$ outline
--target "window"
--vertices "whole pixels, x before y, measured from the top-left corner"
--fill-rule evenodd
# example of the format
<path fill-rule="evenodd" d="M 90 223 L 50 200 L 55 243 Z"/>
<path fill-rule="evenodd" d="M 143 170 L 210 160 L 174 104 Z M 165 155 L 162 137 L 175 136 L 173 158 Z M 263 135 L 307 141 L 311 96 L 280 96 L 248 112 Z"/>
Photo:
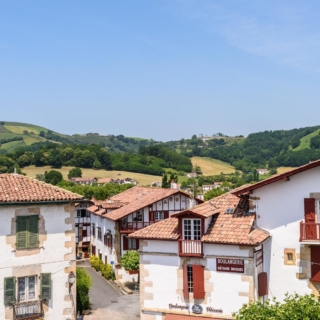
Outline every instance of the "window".
<path fill-rule="evenodd" d="M 128 238 L 127 236 L 123 236 L 123 250 L 137 250 L 139 247 L 139 240 L 137 239 Z"/>
<path fill-rule="evenodd" d="M 102 236 L 101 229 L 100 227 L 97 228 L 98 232 L 98 239 L 101 240 L 102 240 Z"/>
<path fill-rule="evenodd" d="M 77 217 L 86 217 L 87 215 L 86 209 L 80 209 L 82 210 L 77 210 Z"/>
<path fill-rule="evenodd" d="M 92 236 L 95 237 L 95 225 L 93 222 L 92 227 Z"/>
<path fill-rule="evenodd" d="M 143 216 L 141 211 L 137 211 L 136 214 L 136 221 L 141 222 L 143 221 Z"/>
<path fill-rule="evenodd" d="M 32 216 L 18 216 L 16 222 L 16 236 L 17 234 L 16 246 L 18 250 L 36 248 L 39 246 L 38 233 L 38 223 L 39 217 L 38 215 L 34 215 Z"/>
<path fill-rule="evenodd" d="M 154 221 L 159 221 L 164 219 L 164 212 L 154 212 Z"/>
<path fill-rule="evenodd" d="M 36 276 L 28 276 L 30 277 L 26 277 L 18 278 L 18 302 L 20 302 L 34 300 L 36 299 Z"/>
<path fill-rule="evenodd" d="M 310 246 L 311 254 L 311 281 L 320 282 L 320 247 L 318 246 Z"/>
<path fill-rule="evenodd" d="M 36 275 L 29 276 L 16 278 L 17 277 L 10 277 L 4 278 L 4 304 L 7 305 L 14 304 L 17 302 L 26 302 L 36 300 L 40 297 L 40 299 L 46 300 L 51 299 L 51 273 L 41 273 L 40 276 L 40 295 L 37 291 L 37 286 L 38 276 Z"/>
<path fill-rule="evenodd" d="M 113 246 L 113 238 L 111 233 L 107 233 L 109 234 L 104 234 L 104 245 L 110 248 L 111 250 Z"/>
<path fill-rule="evenodd" d="M 200 240 L 201 238 L 201 220 L 199 219 L 183 219 L 183 240 Z"/>
<path fill-rule="evenodd" d="M 205 298 L 204 281 L 204 266 L 200 265 L 185 265 L 187 264 L 183 265 L 183 289 L 184 297 L 185 299 L 189 299 L 189 293 L 193 294 L 193 298 L 196 299 L 201 299 Z"/>

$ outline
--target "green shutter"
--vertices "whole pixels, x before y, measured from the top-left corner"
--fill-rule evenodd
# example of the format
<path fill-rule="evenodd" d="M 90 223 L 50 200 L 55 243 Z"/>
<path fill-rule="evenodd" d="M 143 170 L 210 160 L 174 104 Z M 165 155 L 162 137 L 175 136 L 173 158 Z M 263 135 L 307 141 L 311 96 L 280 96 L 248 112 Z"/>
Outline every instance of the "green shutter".
<path fill-rule="evenodd" d="M 51 299 L 51 273 L 42 273 L 40 276 L 40 284 L 41 288 L 40 298 L 43 299 L 47 299 L 45 300 Z"/>
<path fill-rule="evenodd" d="M 27 240 L 28 238 L 27 244 L 27 248 L 36 248 L 39 246 L 38 231 L 38 221 L 39 219 L 37 215 L 32 215 L 34 216 L 29 216 L 27 217 L 28 235 Z"/>
<path fill-rule="evenodd" d="M 17 234 L 16 245 L 17 249 L 26 249 L 27 247 L 27 217 L 22 216 L 18 216 L 16 222 L 16 236 Z"/>
<path fill-rule="evenodd" d="M 16 302 L 16 282 L 15 277 L 7 277 L 9 278 L 4 278 L 4 305 L 13 304 Z"/>

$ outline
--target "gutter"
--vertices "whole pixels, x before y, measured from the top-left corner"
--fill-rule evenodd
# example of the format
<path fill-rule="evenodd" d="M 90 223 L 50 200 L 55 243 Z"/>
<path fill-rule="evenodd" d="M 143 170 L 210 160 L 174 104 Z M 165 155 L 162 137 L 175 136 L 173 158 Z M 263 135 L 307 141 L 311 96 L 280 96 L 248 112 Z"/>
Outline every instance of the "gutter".
<path fill-rule="evenodd" d="M 23 205 L 38 204 L 36 205 L 43 204 L 56 204 L 73 203 L 83 202 L 87 202 L 90 200 L 82 199 L 76 200 L 72 199 L 74 200 L 70 200 L 52 201 L 40 201 L 20 202 L 0 202 L 0 206 L 4 206 L 19 205 Z"/>

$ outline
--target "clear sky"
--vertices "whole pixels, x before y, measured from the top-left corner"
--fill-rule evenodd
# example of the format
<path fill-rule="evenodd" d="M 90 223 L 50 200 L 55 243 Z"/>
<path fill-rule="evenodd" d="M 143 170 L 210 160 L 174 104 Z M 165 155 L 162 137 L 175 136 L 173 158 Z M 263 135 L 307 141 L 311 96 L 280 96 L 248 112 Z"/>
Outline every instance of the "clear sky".
<path fill-rule="evenodd" d="M 92 132 L 150 138 L 164 141 L 190 137 L 194 134 L 211 134 L 221 132 L 230 135 L 245 135 L 257 131 L 295 128 L 320 124 L 320 0 L 270 0 L 266 1 L 226 0 L 98 0 L 92 1 L 76 0 L 72 1 L 0 0 L 0 120 L 24 122 L 40 125 L 65 134 Z"/>

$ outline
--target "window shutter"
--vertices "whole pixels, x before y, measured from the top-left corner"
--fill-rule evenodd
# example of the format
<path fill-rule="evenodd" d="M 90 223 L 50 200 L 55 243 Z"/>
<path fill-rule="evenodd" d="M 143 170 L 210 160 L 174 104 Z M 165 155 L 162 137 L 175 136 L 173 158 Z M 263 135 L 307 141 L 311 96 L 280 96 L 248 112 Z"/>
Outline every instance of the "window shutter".
<path fill-rule="evenodd" d="M 108 245 L 107 238 L 107 234 L 104 234 L 104 245 L 107 246 Z"/>
<path fill-rule="evenodd" d="M 204 266 L 200 265 L 194 265 L 192 266 L 193 278 L 193 295 L 194 299 L 203 299 L 205 298 L 204 281 Z"/>
<path fill-rule="evenodd" d="M 169 211 L 165 211 L 164 214 L 164 219 L 170 218 L 169 217 Z"/>
<path fill-rule="evenodd" d="M 113 236 L 111 233 L 109 236 L 109 248 L 112 249 L 113 247 Z"/>
<path fill-rule="evenodd" d="M 318 246 L 310 246 L 311 252 L 311 280 L 314 281 L 320 282 L 320 247 Z"/>
<path fill-rule="evenodd" d="M 4 278 L 4 303 L 5 305 L 14 304 L 16 301 L 16 282 L 15 277 L 6 277 L 8 278 Z"/>
<path fill-rule="evenodd" d="M 128 250 L 128 240 L 127 236 L 123 236 L 123 250 Z"/>
<path fill-rule="evenodd" d="M 38 223 L 39 217 L 36 215 L 31 216 L 27 217 L 28 235 L 27 248 L 35 248 L 39 246 L 38 231 Z"/>
<path fill-rule="evenodd" d="M 266 272 L 262 272 L 258 274 L 258 295 L 259 297 L 263 296 L 268 295 L 268 289 L 267 274 Z"/>
<path fill-rule="evenodd" d="M 16 246 L 18 250 L 21 249 L 26 249 L 27 247 L 27 217 L 23 216 L 18 216 L 16 222 Z"/>
<path fill-rule="evenodd" d="M 154 212 L 152 211 L 150 212 L 149 213 L 149 222 L 154 222 Z"/>
<path fill-rule="evenodd" d="M 188 299 L 189 298 L 188 281 L 188 268 L 187 264 L 184 264 L 183 267 L 183 295 L 185 299 Z"/>
<path fill-rule="evenodd" d="M 51 273 L 41 273 L 40 278 L 40 287 L 41 285 L 40 292 L 40 298 L 43 299 L 47 299 L 45 300 L 51 299 Z"/>

